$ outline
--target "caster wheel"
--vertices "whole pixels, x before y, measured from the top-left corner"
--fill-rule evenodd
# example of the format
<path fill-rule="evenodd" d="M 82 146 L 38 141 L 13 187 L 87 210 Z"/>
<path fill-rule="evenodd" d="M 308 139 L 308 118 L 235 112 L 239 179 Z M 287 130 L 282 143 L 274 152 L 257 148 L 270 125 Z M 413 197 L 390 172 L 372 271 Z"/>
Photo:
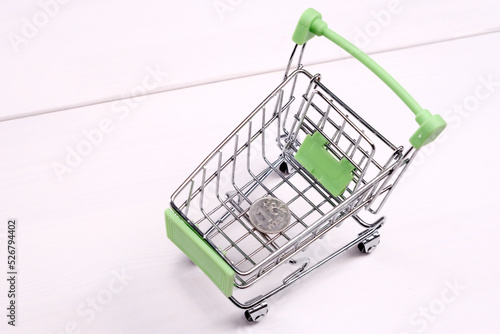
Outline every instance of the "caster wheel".
<path fill-rule="evenodd" d="M 369 237 L 358 244 L 358 248 L 361 253 L 367 254 L 373 252 L 380 242 L 380 236 L 379 232 L 375 232 L 375 233 L 369 236 Z"/>
<path fill-rule="evenodd" d="M 254 322 L 259 321 L 268 313 L 268 306 L 266 302 L 264 302 L 252 308 L 245 311 L 245 315 L 246 319 L 250 322 Z"/>
<path fill-rule="evenodd" d="M 279 169 L 282 174 L 286 176 L 290 174 L 290 170 L 288 164 L 284 161 L 279 165 Z"/>

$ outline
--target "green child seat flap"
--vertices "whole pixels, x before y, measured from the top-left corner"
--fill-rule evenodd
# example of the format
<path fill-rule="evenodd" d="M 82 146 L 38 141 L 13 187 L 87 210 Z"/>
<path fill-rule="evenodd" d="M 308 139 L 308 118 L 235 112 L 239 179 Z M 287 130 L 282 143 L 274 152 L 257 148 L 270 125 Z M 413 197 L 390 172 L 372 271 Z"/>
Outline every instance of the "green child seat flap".
<path fill-rule="evenodd" d="M 295 158 L 305 169 L 317 179 L 319 183 L 329 191 L 335 197 L 342 195 L 348 185 L 353 179 L 353 171 L 355 168 L 344 156 L 340 161 L 327 150 L 326 145 L 329 141 L 318 132 L 314 132 L 313 135 L 307 135 L 295 156 Z"/>

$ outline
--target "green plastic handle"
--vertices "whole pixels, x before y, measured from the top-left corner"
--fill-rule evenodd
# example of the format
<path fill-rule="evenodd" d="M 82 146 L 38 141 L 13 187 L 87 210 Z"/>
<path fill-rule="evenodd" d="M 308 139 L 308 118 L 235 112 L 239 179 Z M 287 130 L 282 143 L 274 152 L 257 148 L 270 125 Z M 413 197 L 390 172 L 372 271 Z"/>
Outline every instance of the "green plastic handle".
<path fill-rule="evenodd" d="M 410 142 L 414 148 L 418 149 L 437 138 L 447 125 L 443 118 L 437 114 L 433 115 L 427 110 L 422 108 L 413 98 L 396 80 L 371 58 L 351 43 L 327 27 L 327 25 L 322 19 L 322 15 L 314 9 L 310 8 L 304 12 L 300 18 L 294 33 L 292 39 L 296 44 L 302 45 L 315 36 L 323 36 L 336 44 L 346 51 L 363 64 L 382 80 L 409 108 L 415 114 L 415 118 L 420 127 L 417 130 L 410 138 Z"/>

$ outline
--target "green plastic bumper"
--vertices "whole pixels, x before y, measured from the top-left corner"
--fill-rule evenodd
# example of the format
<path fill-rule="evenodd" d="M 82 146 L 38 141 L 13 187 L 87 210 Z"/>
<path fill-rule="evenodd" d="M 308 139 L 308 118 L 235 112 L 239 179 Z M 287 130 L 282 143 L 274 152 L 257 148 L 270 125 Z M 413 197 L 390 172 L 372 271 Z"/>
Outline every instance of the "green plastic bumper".
<path fill-rule="evenodd" d="M 233 290 L 233 285 L 235 272 L 220 256 L 217 252 L 212 249 L 196 232 L 178 215 L 171 209 L 167 209 L 165 212 L 167 235 L 170 240 L 198 266 L 227 297 L 231 297 Z"/>

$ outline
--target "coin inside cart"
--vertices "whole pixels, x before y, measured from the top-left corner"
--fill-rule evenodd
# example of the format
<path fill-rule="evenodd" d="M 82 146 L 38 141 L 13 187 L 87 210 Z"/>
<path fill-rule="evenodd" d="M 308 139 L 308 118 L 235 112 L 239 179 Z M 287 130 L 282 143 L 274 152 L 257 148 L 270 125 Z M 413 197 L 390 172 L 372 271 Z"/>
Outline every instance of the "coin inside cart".
<path fill-rule="evenodd" d="M 272 197 L 265 197 L 257 200 L 251 205 L 248 213 L 250 222 L 258 231 L 268 234 L 273 234 L 281 232 L 289 226 L 291 219 L 291 213 L 289 208 L 282 200 Z"/>

